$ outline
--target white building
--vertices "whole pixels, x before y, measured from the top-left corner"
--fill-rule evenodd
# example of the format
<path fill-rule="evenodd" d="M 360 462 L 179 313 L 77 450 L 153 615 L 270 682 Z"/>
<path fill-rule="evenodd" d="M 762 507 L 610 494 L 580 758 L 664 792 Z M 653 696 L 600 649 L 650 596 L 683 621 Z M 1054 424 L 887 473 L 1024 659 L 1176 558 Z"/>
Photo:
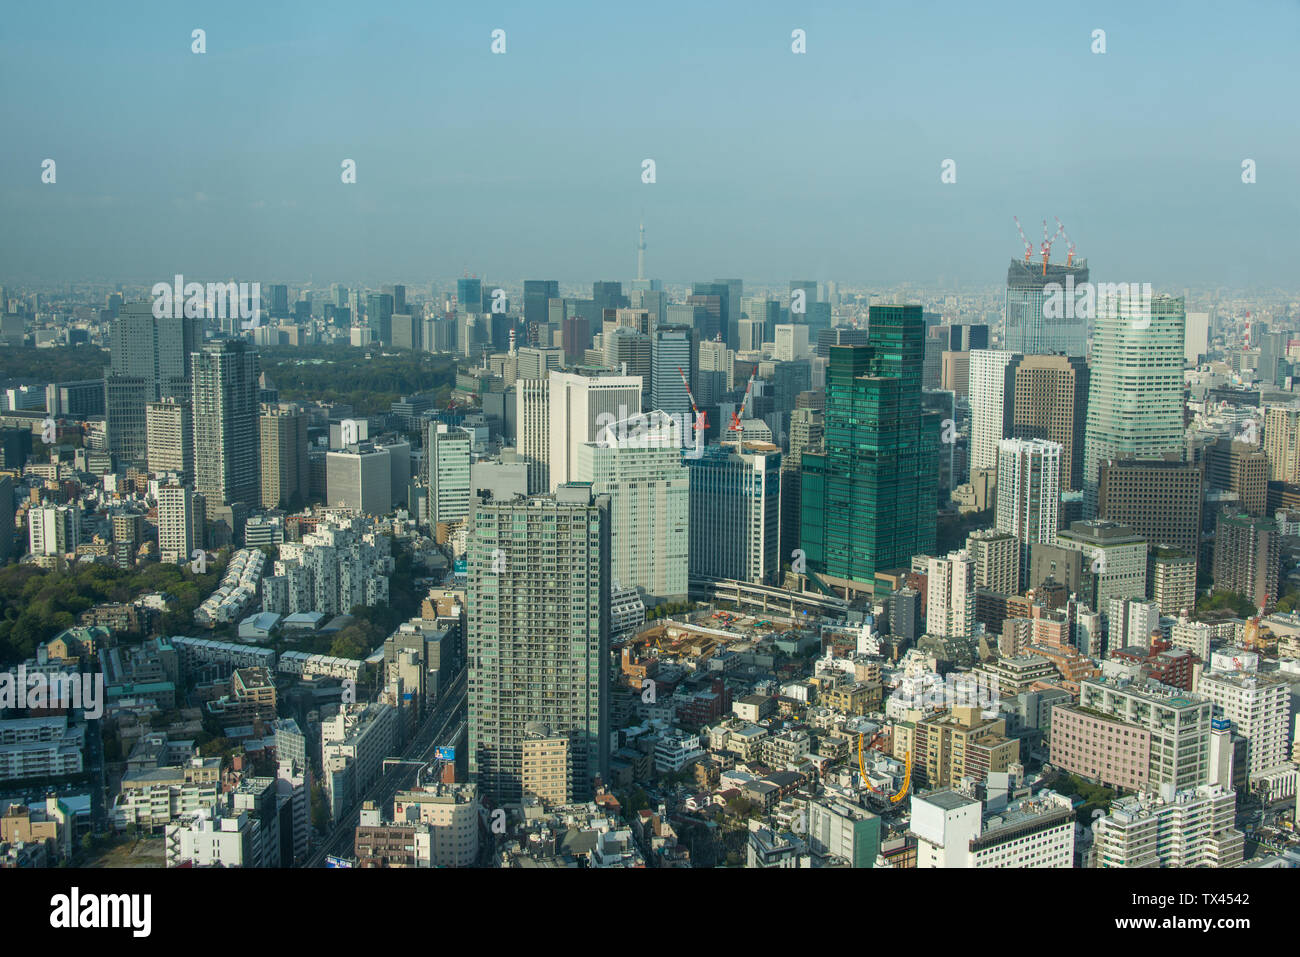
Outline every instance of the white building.
<path fill-rule="evenodd" d="M 931 635 L 960 638 L 973 636 L 975 625 L 975 562 L 963 549 L 942 558 L 928 558 L 927 609 L 926 633 Z"/>
<path fill-rule="evenodd" d="M 1004 437 L 1004 403 L 1006 399 L 1006 368 L 1018 354 L 1013 352 L 994 350 L 971 350 L 969 362 L 969 395 L 971 414 L 969 464 L 972 483 L 978 469 L 994 469 L 998 466 L 997 455 L 998 442 Z"/>
<path fill-rule="evenodd" d="M 459 522 L 466 518 L 469 510 L 471 477 L 471 449 L 474 437 L 468 430 L 450 427 L 444 423 L 430 421 L 426 438 L 426 464 L 429 486 L 429 520 L 431 524 Z"/>
<path fill-rule="evenodd" d="M 1027 583 L 1031 545 L 1035 543 L 1055 545 L 1060 518 L 1061 467 L 1064 450 L 1060 443 L 1039 439 L 1013 439 L 1001 439 L 997 446 L 996 530 L 1014 535 L 1021 544 L 1021 584 Z"/>
<path fill-rule="evenodd" d="M 170 868 L 189 863 L 196 867 L 241 867 L 254 866 L 257 823 L 245 811 L 231 817 L 203 810 L 184 819 L 168 823 L 165 828 L 165 866 Z"/>
<path fill-rule="evenodd" d="M 625 586 L 635 588 L 651 603 L 685 600 L 688 592 L 690 473 L 682 460 L 680 422 L 663 412 L 653 412 L 623 420 L 603 429 L 595 441 L 579 445 L 574 459 L 574 480 L 593 483 L 595 493 L 610 495 L 611 578 Z"/>
<path fill-rule="evenodd" d="M 549 483 L 551 491 L 574 480 L 577 448 L 584 443 L 596 440 L 602 427 L 611 421 L 619 421 L 642 410 L 642 376 L 602 375 L 592 376 L 552 371 L 549 380 Z"/>
<path fill-rule="evenodd" d="M 1236 867 L 1242 862 L 1244 836 L 1234 828 L 1236 799 L 1234 792 L 1216 783 L 1179 791 L 1167 784 L 1158 795 L 1151 793 L 1128 796 L 1112 802 L 1109 814 L 1093 823 L 1095 865 L 1104 868 L 1191 867 Z"/>
<path fill-rule="evenodd" d="M 74 552 L 80 543 L 82 511 L 79 504 L 59 505 L 46 504 L 31 509 L 28 513 L 29 551 L 36 556 L 56 556 Z"/>
<path fill-rule="evenodd" d="M 1283 765 L 1288 765 L 1289 754 L 1288 749 L 1291 714 L 1290 683 L 1279 675 L 1237 671 L 1227 672 L 1215 670 L 1201 674 L 1195 691 L 1212 701 L 1215 715 L 1226 717 L 1232 724 L 1233 730 L 1247 740 L 1248 777 L 1253 786 L 1259 776 L 1271 773 Z"/>
<path fill-rule="evenodd" d="M 1075 842 L 1075 815 L 1069 799 L 1050 791 L 1007 804 L 1004 799 L 985 808 L 982 802 L 953 790 L 942 790 L 912 797 L 911 830 L 917 839 L 917 868 L 1072 868 Z"/>

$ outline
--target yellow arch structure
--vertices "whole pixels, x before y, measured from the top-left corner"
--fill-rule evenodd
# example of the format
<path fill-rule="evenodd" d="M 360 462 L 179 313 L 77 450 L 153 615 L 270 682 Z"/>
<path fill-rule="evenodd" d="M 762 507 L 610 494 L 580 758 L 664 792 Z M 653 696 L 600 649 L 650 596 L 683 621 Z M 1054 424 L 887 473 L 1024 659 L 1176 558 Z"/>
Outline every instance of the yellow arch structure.
<path fill-rule="evenodd" d="M 906 795 L 910 786 L 910 776 L 912 764 L 912 752 L 908 750 L 905 757 L 905 777 L 902 787 L 899 792 L 891 796 L 890 801 L 897 803 Z M 859 733 L 859 759 L 860 771 L 863 781 L 873 792 L 882 793 L 872 785 L 866 779 L 863 745 L 864 735 Z"/>

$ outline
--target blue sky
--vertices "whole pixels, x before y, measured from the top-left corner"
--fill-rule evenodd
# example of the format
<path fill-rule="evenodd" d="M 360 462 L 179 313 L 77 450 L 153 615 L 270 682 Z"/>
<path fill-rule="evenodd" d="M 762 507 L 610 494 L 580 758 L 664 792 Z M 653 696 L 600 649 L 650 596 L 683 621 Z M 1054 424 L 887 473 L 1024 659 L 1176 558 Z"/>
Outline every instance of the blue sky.
<path fill-rule="evenodd" d="M 953 2 L 815 4 L 748 2 L 439 4 L 425 3 L 150 3 L 11 6 L 0 45 L 0 280 L 208 276 L 417 283 L 469 271 L 501 280 L 632 278 L 636 224 L 644 209 L 650 275 L 667 279 L 811 277 L 849 281 L 999 281 L 1020 247 L 1011 217 L 1018 214 L 1037 244 L 1042 219 L 1060 215 L 1098 279 L 1238 286 L 1294 285 L 1300 241 L 1300 127 L 1297 123 L 1299 5 L 1294 2 L 991 5 Z M 41 160 L 57 160 L 57 184 L 40 183 Z M 207 54 L 190 53 L 192 29 L 207 30 Z M 792 29 L 807 31 L 807 55 L 790 52 Z M 340 183 L 342 159 L 357 161 L 357 184 Z M 507 54 L 489 52 L 494 28 L 506 30 Z M 1090 53 L 1093 29 L 1106 30 L 1107 54 Z M 642 159 L 657 161 L 657 183 L 641 183 Z M 1241 183 L 1242 159 L 1256 160 L 1258 182 Z M 956 160 L 957 183 L 940 183 L 940 163 Z"/>

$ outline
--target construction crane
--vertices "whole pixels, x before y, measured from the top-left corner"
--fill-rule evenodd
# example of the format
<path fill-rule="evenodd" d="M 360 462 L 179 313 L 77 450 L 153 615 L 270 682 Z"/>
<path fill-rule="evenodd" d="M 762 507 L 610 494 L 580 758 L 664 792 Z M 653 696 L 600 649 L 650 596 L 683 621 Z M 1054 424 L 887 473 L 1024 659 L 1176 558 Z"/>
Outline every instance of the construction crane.
<path fill-rule="evenodd" d="M 1058 225 L 1058 233 L 1068 244 L 1066 265 L 1068 269 L 1071 265 L 1076 246 L 1066 231 L 1064 226 L 1059 217 L 1054 217 Z"/>
<path fill-rule="evenodd" d="M 702 432 L 707 426 L 707 419 L 705 414 L 699 410 L 694 399 L 686 376 L 681 367 L 678 367 L 678 371 L 681 378 L 693 411 L 695 418 L 695 423 L 694 427 L 697 432 Z"/>
<path fill-rule="evenodd" d="M 1048 233 L 1048 225 L 1045 218 L 1043 221 L 1043 234 L 1044 238 L 1040 249 L 1042 256 L 1042 275 L 1046 276 L 1046 271 L 1052 246 L 1061 233 L 1060 229 L 1049 240 Z"/>
<path fill-rule="evenodd" d="M 732 413 L 729 431 L 738 432 L 742 431 L 741 417 L 744 413 L 746 409 L 749 397 L 751 393 L 753 381 L 756 376 L 756 371 L 752 373 L 747 385 L 746 390 L 740 407 L 738 411 Z"/>
<path fill-rule="evenodd" d="M 1025 247 L 1025 262 L 1028 264 L 1032 255 L 1033 248 L 1032 245 L 1025 235 L 1024 231 L 1017 216 L 1012 216 L 1020 237 Z"/>

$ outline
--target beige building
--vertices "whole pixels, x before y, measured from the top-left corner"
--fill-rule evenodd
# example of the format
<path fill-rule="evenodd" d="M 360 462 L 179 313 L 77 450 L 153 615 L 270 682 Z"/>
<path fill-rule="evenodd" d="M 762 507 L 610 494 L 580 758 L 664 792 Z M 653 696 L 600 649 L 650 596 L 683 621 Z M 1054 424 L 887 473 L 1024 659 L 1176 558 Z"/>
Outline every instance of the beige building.
<path fill-rule="evenodd" d="M 979 782 L 985 780 L 990 772 L 1005 771 L 1019 760 L 1019 740 L 1007 738 L 1005 719 L 984 719 L 978 706 L 957 706 L 948 711 L 916 722 L 912 729 L 914 786 L 925 788 L 947 787 L 968 776 Z"/>
<path fill-rule="evenodd" d="M 433 867 L 468 867 L 476 863 L 479 851 L 478 837 L 479 821 L 477 790 L 474 784 L 461 783 L 457 784 L 438 784 L 415 790 L 399 791 L 394 798 L 394 823 L 422 823 L 430 826 L 431 834 L 430 861 Z"/>
<path fill-rule="evenodd" d="M 266 508 L 273 508 L 296 501 L 306 505 L 309 495 L 308 430 L 307 415 L 291 406 L 282 406 L 277 408 L 266 407 L 259 417 L 261 470 L 261 505 Z"/>
<path fill-rule="evenodd" d="M 548 807 L 568 804 L 572 796 L 571 763 L 569 759 L 569 741 L 567 736 L 555 733 L 542 723 L 527 727 L 522 745 L 522 784 L 524 793 L 535 795 Z"/>

